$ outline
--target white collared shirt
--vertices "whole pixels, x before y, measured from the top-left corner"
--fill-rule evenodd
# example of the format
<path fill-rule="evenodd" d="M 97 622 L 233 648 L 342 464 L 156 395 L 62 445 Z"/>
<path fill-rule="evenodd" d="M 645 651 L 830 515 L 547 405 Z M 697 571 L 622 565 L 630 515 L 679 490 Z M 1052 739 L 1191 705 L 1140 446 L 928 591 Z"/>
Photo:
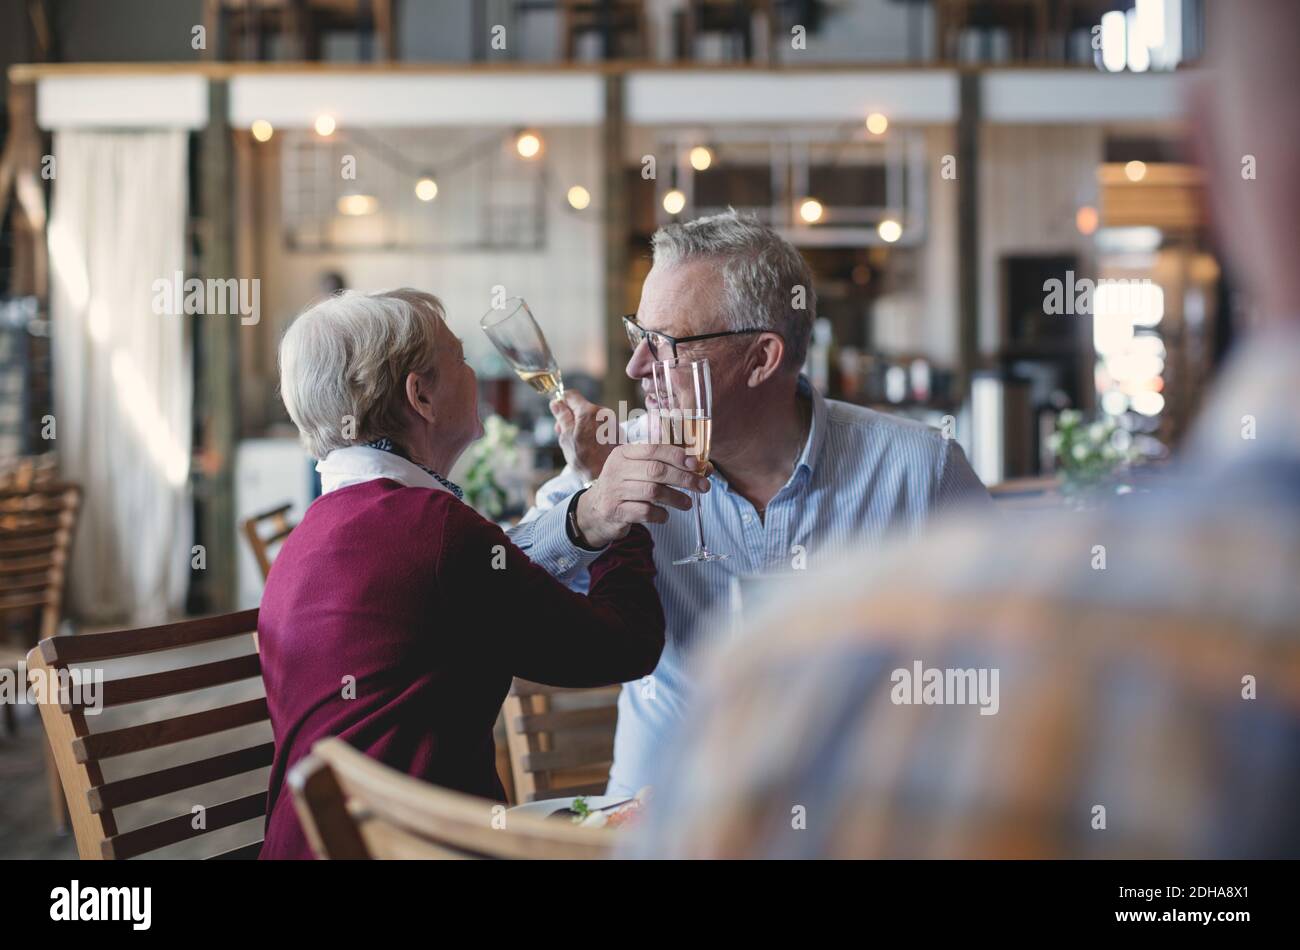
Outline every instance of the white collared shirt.
<path fill-rule="evenodd" d="M 445 491 L 449 490 L 416 464 L 394 453 L 365 446 L 351 446 L 331 451 L 325 459 L 318 462 L 315 470 L 321 475 L 323 495 L 340 488 L 386 477 L 408 487 L 418 487 Z"/>

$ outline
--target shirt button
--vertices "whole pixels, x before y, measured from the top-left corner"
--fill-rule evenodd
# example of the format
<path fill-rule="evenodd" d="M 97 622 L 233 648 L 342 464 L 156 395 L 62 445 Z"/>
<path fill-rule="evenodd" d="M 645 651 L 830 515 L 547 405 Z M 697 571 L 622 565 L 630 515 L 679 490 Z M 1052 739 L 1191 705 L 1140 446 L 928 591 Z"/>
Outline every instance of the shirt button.
<path fill-rule="evenodd" d="M 746 525 L 752 522 L 752 516 L 747 514 L 743 516 L 743 521 Z"/>

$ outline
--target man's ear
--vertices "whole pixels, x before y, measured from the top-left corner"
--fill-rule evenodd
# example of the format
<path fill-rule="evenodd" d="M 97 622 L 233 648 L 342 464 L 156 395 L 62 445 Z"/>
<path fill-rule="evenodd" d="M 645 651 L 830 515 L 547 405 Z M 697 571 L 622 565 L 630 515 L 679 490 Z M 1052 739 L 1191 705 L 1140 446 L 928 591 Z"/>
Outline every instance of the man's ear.
<path fill-rule="evenodd" d="M 756 388 L 775 374 L 782 365 L 785 355 L 784 340 L 776 333 L 762 333 L 750 349 L 747 383 L 750 388 Z"/>
<path fill-rule="evenodd" d="M 432 388 L 427 380 L 423 379 L 419 374 L 412 372 L 407 375 L 405 382 L 405 392 L 408 405 L 415 413 L 427 422 L 432 423 L 435 417 L 433 395 Z"/>

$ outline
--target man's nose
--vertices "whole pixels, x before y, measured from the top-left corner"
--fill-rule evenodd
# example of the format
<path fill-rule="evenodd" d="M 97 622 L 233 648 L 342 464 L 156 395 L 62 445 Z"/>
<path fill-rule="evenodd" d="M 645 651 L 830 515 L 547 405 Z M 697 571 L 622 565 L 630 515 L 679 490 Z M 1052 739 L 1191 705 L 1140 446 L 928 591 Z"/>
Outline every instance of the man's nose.
<path fill-rule="evenodd" d="M 625 369 L 626 375 L 632 379 L 646 379 L 652 376 L 651 368 L 655 358 L 650 351 L 647 342 L 643 339 L 634 349 Z"/>

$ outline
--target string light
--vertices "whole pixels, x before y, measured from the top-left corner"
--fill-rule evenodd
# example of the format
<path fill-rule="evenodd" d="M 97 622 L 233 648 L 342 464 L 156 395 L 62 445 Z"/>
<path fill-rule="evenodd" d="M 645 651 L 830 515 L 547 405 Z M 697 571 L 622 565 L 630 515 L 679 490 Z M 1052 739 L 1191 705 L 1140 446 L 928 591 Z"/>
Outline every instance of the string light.
<path fill-rule="evenodd" d="M 1147 169 L 1146 164 L 1141 161 L 1135 160 L 1127 163 L 1124 169 L 1126 177 L 1133 182 L 1139 182 L 1145 177 Z"/>
<path fill-rule="evenodd" d="M 689 154 L 690 165 L 697 171 L 705 171 L 712 165 L 714 156 L 711 150 L 704 146 L 697 146 L 692 148 Z"/>
<path fill-rule="evenodd" d="M 336 128 L 336 122 L 333 116 L 326 114 L 321 114 L 316 119 L 314 125 L 315 131 L 322 137 L 328 137 L 333 134 Z"/>
<path fill-rule="evenodd" d="M 806 198 L 800 203 L 799 210 L 799 214 L 803 221 L 809 224 L 814 224 L 822 219 L 824 212 L 823 204 L 814 198 Z"/>
<path fill-rule="evenodd" d="M 882 135 L 888 128 L 889 123 L 887 118 L 883 113 L 876 112 L 870 114 L 866 120 L 866 126 L 868 131 L 874 135 Z"/>
<path fill-rule="evenodd" d="M 542 142 L 539 136 L 533 132 L 521 132 L 516 139 L 516 149 L 519 155 L 526 159 L 531 159 L 537 156 L 540 152 L 542 148 Z"/>
<path fill-rule="evenodd" d="M 878 229 L 878 234 L 882 240 L 888 243 L 893 243 L 899 240 L 902 234 L 902 226 L 898 221 L 891 219 L 886 219 L 879 224 Z"/>
<path fill-rule="evenodd" d="M 337 202 L 338 211 L 345 216 L 362 216 L 372 214 L 376 211 L 378 203 L 374 196 L 363 194 L 348 194 L 340 197 Z"/>
<path fill-rule="evenodd" d="M 259 142 L 267 142 L 272 138 L 274 131 L 272 124 L 268 121 L 263 119 L 258 119 L 253 122 L 250 128 L 253 137 Z"/>
<path fill-rule="evenodd" d="M 431 175 L 424 175 L 417 182 L 415 186 L 415 194 L 420 201 L 427 202 L 434 200 L 438 193 L 438 187 L 436 182 Z"/>
<path fill-rule="evenodd" d="M 664 210 L 671 215 L 677 215 L 684 209 L 686 202 L 686 198 L 683 192 L 679 189 L 673 188 L 664 195 L 663 202 Z"/>
<path fill-rule="evenodd" d="M 585 209 L 590 205 L 591 197 L 587 189 L 579 185 L 575 185 L 570 188 L 567 193 L 567 200 L 571 207 L 580 211 Z"/>

